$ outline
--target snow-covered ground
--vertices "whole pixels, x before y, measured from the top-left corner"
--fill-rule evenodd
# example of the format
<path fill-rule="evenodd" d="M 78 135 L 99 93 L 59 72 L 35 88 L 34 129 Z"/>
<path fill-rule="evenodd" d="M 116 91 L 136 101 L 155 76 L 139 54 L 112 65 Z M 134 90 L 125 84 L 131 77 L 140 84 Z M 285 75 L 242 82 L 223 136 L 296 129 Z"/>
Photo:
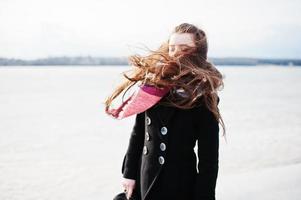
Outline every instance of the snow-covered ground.
<path fill-rule="evenodd" d="M 118 83 L 122 72 L 128 68 L 122 67 L 85 67 L 0 67 L 0 200 L 107 200 L 112 198 L 115 194 L 122 191 L 121 182 L 121 162 L 126 149 L 133 122 L 133 117 L 122 120 L 115 120 L 104 114 L 104 99 Z M 216 193 L 217 199 L 224 200 L 281 200 L 286 199 L 295 200 L 300 199 L 301 193 L 301 89 L 301 68 L 269 66 L 271 67 L 218 67 L 225 76 L 225 88 L 220 93 L 220 107 L 227 129 L 227 144 L 221 136 L 220 145 L 220 167 Z"/>

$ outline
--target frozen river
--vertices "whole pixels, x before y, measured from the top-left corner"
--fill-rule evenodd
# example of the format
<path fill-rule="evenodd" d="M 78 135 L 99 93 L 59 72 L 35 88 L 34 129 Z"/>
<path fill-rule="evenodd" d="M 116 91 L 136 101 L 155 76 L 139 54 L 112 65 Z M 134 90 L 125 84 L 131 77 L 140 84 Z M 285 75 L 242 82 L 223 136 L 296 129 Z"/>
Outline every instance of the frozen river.
<path fill-rule="evenodd" d="M 112 199 L 115 193 L 122 191 L 121 182 L 121 162 L 126 149 L 134 118 L 115 120 L 104 114 L 104 100 L 118 83 L 121 72 L 127 69 L 126 67 L 63 67 L 0 67 L 0 200 L 105 200 Z M 301 121 L 301 68 L 272 66 L 266 67 L 230 67 L 218 67 L 225 76 L 225 88 L 220 93 L 220 109 L 227 128 L 227 144 L 221 136 L 220 145 L 220 167 L 217 188 L 217 199 L 228 200 L 254 200 L 283 199 L 298 200 L 301 195 Z"/>

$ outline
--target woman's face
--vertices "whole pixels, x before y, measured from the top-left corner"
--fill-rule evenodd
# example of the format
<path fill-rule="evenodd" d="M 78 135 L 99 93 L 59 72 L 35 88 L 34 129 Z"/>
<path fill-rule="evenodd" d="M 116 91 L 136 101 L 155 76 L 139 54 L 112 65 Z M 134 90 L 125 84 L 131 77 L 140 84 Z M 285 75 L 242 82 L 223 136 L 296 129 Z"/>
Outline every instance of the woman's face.
<path fill-rule="evenodd" d="M 183 53 L 188 53 L 192 51 L 196 46 L 193 38 L 193 34 L 189 33 L 174 33 L 170 36 L 169 43 L 169 56 L 174 57 L 181 55 Z"/>

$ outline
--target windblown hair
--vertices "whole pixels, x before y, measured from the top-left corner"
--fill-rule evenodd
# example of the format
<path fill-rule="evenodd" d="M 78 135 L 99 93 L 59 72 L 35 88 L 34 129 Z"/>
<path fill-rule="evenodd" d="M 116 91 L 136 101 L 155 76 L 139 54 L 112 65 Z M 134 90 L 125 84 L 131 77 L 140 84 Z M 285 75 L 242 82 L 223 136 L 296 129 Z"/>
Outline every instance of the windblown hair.
<path fill-rule="evenodd" d="M 223 136 L 225 133 L 225 126 L 218 107 L 219 98 L 216 91 L 223 89 L 223 77 L 216 67 L 207 60 L 208 45 L 206 35 L 204 31 L 191 24 L 184 23 L 175 27 L 173 33 L 188 33 L 192 34 L 196 46 L 176 57 L 171 57 L 168 55 L 169 45 L 168 47 L 169 41 L 164 43 L 155 51 L 150 50 L 150 54 L 146 56 L 134 55 L 129 57 L 129 62 L 134 68 L 130 74 L 124 73 L 123 74 L 126 79 L 105 102 L 106 107 L 108 108 L 116 97 L 124 91 L 123 95 L 134 85 L 138 82 L 145 84 L 149 84 L 159 88 L 170 87 L 170 92 L 158 103 L 170 106 L 174 106 L 183 109 L 189 109 L 197 106 L 200 101 L 212 112 L 217 120 L 221 125 L 223 129 Z"/>

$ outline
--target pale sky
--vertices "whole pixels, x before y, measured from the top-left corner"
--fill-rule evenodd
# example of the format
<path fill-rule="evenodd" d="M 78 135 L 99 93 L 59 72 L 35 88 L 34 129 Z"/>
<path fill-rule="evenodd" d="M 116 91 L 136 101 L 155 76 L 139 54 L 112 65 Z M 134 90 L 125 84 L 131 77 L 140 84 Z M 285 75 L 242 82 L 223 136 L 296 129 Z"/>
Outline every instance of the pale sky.
<path fill-rule="evenodd" d="M 174 26 L 184 22 L 192 23 L 204 29 L 208 36 L 209 48 L 208 57 L 237 57 L 280 58 L 301 58 L 301 0 L 219 0 L 181 0 L 154 0 L 150 1 L 134 0 L 0 0 L 0 57 L 31 59 L 53 56 L 126 56 L 146 52 L 139 49 L 144 46 L 155 49 L 163 42 L 167 40 Z"/>

